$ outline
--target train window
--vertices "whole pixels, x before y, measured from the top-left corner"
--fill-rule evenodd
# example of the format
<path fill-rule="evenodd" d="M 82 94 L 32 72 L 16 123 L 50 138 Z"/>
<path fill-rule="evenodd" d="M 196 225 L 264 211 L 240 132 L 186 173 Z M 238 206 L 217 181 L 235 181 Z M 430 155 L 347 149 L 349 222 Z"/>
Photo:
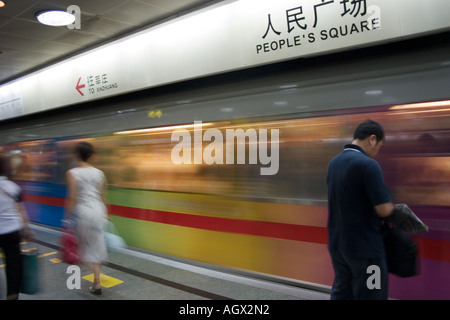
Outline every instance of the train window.
<path fill-rule="evenodd" d="M 16 180 L 57 183 L 61 183 L 60 174 L 60 169 L 58 161 L 58 151 L 53 140 L 43 140 L 37 141 L 23 142 L 8 146 L 4 149 L 4 153 L 10 157 L 11 161 L 11 177 Z"/>
<path fill-rule="evenodd" d="M 224 157 L 223 164 L 206 164 L 204 158 L 200 164 L 195 164 L 194 128 L 186 128 L 191 136 L 190 153 L 191 161 L 187 163 L 175 164 L 170 154 L 180 140 L 172 141 L 171 136 L 176 127 L 129 131 L 116 135 L 116 146 L 110 154 L 110 158 L 116 169 L 112 173 L 112 183 L 118 187 L 215 194 L 268 201 L 297 202 L 326 201 L 326 171 L 328 163 L 333 156 L 340 152 L 345 144 L 351 142 L 354 128 L 360 123 L 370 118 L 383 124 L 386 130 L 386 142 L 377 158 L 385 171 L 385 178 L 397 201 L 407 202 L 418 197 L 414 195 L 423 191 L 426 195 L 423 203 L 448 204 L 449 178 L 450 133 L 448 127 L 448 115 L 436 113 L 431 116 L 418 118 L 414 115 L 382 108 L 377 112 L 357 112 L 350 114 L 283 120 L 247 121 L 236 124 L 229 122 L 213 122 L 202 128 L 202 134 L 209 129 L 217 129 L 225 137 L 226 130 L 239 128 L 246 131 L 252 128 L 259 130 L 279 129 L 279 171 L 273 175 L 261 175 L 259 163 L 249 164 L 249 154 L 252 142 L 248 138 L 245 143 L 246 160 L 245 164 L 227 164 Z M 420 185 L 420 190 L 407 187 L 411 180 Z M 201 153 L 212 142 L 203 141 Z M 427 169 L 412 168 L 418 164 L 426 165 Z M 227 152 L 224 138 L 222 151 Z M 421 180 L 421 175 L 432 181 Z"/>

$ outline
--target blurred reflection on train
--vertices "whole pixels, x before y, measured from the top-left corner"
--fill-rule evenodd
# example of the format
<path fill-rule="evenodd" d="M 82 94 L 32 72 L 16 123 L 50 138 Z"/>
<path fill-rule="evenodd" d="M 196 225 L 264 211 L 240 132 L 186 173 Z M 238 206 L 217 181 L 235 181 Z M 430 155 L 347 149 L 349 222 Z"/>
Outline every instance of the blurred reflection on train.
<path fill-rule="evenodd" d="M 110 186 L 109 194 L 113 217 L 120 231 L 131 246 L 198 261 L 321 285 L 330 285 L 333 275 L 326 248 L 326 220 L 327 216 L 325 175 L 328 162 L 349 141 L 356 125 L 369 118 L 382 123 L 386 130 L 386 143 L 378 158 L 396 202 L 408 203 L 431 228 L 431 232 L 417 239 L 421 247 L 422 275 L 418 277 L 419 284 L 439 282 L 441 277 L 448 277 L 450 217 L 450 100 L 435 103 L 387 106 L 355 109 L 342 115 L 337 110 L 326 115 L 281 120 L 266 118 L 247 119 L 236 124 L 231 121 L 221 121 L 204 124 L 203 130 L 214 128 L 223 132 L 227 129 L 279 129 L 279 172 L 275 175 L 261 175 L 258 165 L 244 164 L 173 164 L 171 153 L 176 143 L 171 140 L 172 132 L 179 127 L 187 128 L 193 136 L 193 126 L 185 125 L 125 131 L 99 137 L 83 137 L 97 147 L 96 163 L 107 175 Z M 32 219 L 39 223 L 59 227 L 64 194 L 64 172 L 73 165 L 71 149 L 78 140 L 58 140 L 48 139 L 4 145 L 3 152 L 12 156 L 15 179 L 20 181 L 27 193 L 26 197 Z M 414 280 L 393 280 L 394 285 L 403 288 L 408 281 L 414 287 Z M 437 290 L 443 294 L 448 294 L 448 288 Z M 202 142 L 204 148 L 211 142 Z"/>
<path fill-rule="evenodd" d="M 111 186 L 125 188 L 224 195 L 254 200 L 275 199 L 279 202 L 291 203 L 303 200 L 314 202 L 326 201 L 325 171 L 329 160 L 351 137 L 351 131 L 357 123 L 369 118 L 383 123 L 387 133 L 387 143 L 377 158 L 385 169 L 385 177 L 397 201 L 420 204 L 450 206 L 450 131 L 449 124 L 450 102 L 445 101 L 442 107 L 432 108 L 433 104 L 420 104 L 386 107 L 384 111 L 368 112 L 362 108 L 351 115 L 270 121 L 270 119 L 247 119 L 246 123 L 233 124 L 225 121 L 209 123 L 207 128 L 220 129 L 225 137 L 225 130 L 239 128 L 245 131 L 251 128 L 280 130 L 279 171 L 274 175 L 260 175 L 260 165 L 248 164 L 248 139 L 246 139 L 246 164 L 229 165 L 225 164 L 173 164 L 171 153 L 176 143 L 171 140 L 172 132 L 178 128 L 186 128 L 186 125 L 117 132 L 110 136 L 80 139 L 90 141 L 97 146 L 96 164 L 106 172 Z M 11 155 L 15 180 L 64 183 L 64 172 L 73 166 L 71 148 L 77 140 L 39 140 L 4 146 L 4 152 Z M 203 148 L 211 143 L 203 141 Z M 193 137 L 192 125 L 190 131 Z M 194 153 L 192 145 L 192 158 Z"/>

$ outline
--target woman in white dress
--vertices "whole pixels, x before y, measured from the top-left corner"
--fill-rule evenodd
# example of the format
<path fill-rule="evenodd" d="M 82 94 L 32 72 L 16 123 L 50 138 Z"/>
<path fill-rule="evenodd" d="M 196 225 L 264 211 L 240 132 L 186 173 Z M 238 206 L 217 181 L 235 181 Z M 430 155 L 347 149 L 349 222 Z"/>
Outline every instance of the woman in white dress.
<path fill-rule="evenodd" d="M 68 197 L 66 206 L 68 214 L 76 214 L 77 234 L 79 242 L 79 248 L 81 261 L 90 265 L 94 274 L 94 281 L 90 291 L 94 294 L 101 295 L 100 277 L 102 262 L 106 260 L 107 256 L 107 250 L 104 235 L 104 228 L 107 222 L 108 217 L 108 213 L 106 197 L 106 187 L 107 183 L 106 178 L 103 172 L 92 165 L 90 161 L 94 152 L 93 146 L 87 142 L 80 142 L 76 145 L 75 152 L 78 159 L 78 165 L 66 172 L 67 190 Z"/>

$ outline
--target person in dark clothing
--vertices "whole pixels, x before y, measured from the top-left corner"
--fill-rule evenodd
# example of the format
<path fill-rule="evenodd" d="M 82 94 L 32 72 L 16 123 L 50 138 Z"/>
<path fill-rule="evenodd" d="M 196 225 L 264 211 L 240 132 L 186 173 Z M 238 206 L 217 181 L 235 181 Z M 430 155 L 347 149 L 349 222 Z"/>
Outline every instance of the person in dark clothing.
<path fill-rule="evenodd" d="M 381 125 L 373 121 L 368 120 L 357 127 L 354 134 L 354 139 L 351 144 L 345 145 L 344 150 L 329 162 L 327 174 L 328 198 L 328 206 L 329 210 L 328 223 L 329 250 L 335 274 L 331 295 L 331 300 L 344 299 L 361 299 L 372 300 L 388 298 L 388 272 L 384 245 L 381 233 L 381 220 L 392 215 L 394 208 L 391 195 L 385 184 L 382 171 L 377 161 L 373 159 L 384 143 L 384 131 Z M 378 285 L 374 286 L 368 284 L 374 270 L 378 272 L 374 273 L 379 278 Z"/>

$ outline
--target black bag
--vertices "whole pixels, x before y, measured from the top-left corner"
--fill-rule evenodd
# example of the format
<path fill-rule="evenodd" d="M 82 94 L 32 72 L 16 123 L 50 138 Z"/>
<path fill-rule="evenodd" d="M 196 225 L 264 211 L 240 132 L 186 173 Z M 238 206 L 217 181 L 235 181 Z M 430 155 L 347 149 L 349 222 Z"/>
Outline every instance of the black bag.
<path fill-rule="evenodd" d="M 389 273 L 391 273 L 401 277 L 411 277 L 417 275 L 419 271 L 418 249 L 417 245 L 409 234 L 396 227 L 385 226 L 383 232 L 383 238 L 385 246 L 388 269 Z"/>

